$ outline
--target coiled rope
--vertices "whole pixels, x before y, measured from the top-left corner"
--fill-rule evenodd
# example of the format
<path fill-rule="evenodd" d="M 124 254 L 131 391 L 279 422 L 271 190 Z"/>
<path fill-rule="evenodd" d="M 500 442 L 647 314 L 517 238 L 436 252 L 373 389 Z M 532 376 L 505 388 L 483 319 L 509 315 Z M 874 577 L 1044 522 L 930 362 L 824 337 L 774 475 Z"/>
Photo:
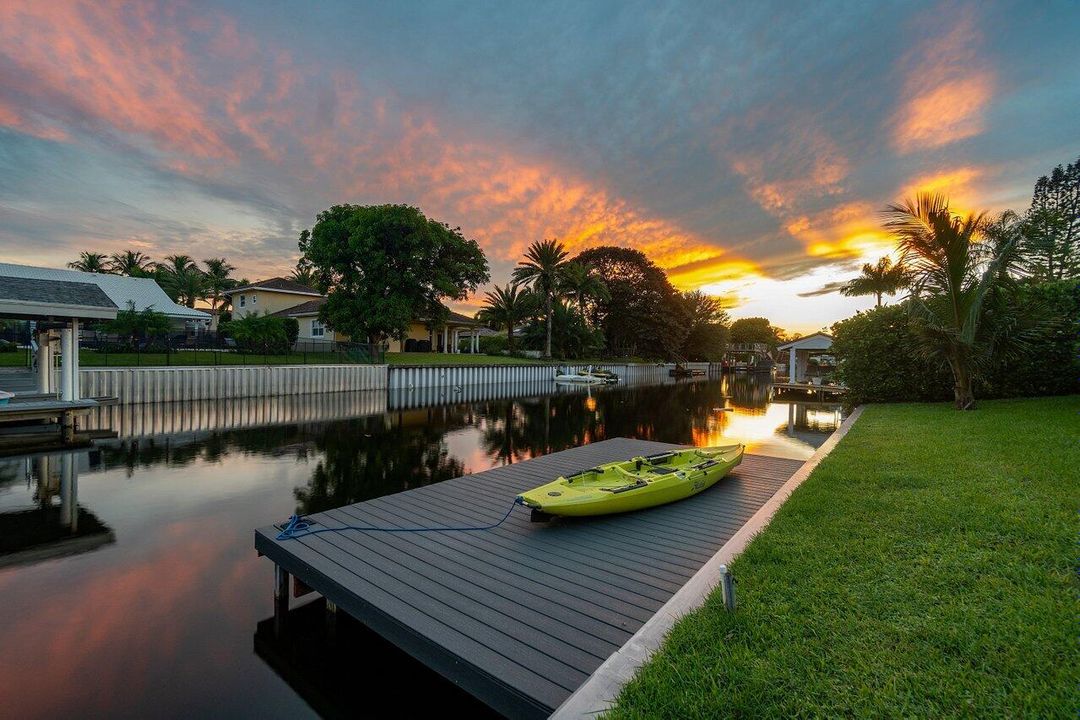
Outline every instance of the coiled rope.
<path fill-rule="evenodd" d="M 508 519 L 516 505 L 523 503 L 516 498 L 502 518 L 496 522 L 488 525 L 478 526 L 444 527 L 414 527 L 410 528 L 366 526 L 360 525 L 348 525 L 333 527 L 312 528 L 310 523 L 300 515 L 291 515 L 276 539 L 280 541 L 328 532 L 339 532 L 347 530 L 354 530 L 366 532 L 395 532 L 402 533 L 425 532 L 450 532 L 459 531 L 463 532 L 492 530 L 500 526 Z"/>

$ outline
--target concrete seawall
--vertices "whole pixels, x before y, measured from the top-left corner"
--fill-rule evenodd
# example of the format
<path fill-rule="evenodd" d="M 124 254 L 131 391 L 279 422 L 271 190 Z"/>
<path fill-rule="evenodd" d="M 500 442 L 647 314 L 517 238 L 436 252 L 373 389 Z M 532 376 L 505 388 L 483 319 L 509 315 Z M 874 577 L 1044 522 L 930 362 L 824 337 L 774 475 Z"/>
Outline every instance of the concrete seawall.
<path fill-rule="evenodd" d="M 295 366 L 236 367 L 230 366 L 202 367 L 93 368 L 80 370 L 81 392 L 82 397 L 117 397 L 121 404 L 134 404 L 281 396 L 368 390 L 385 390 L 387 386 L 387 365 L 305 365 Z"/>
<path fill-rule="evenodd" d="M 550 391 L 558 365 L 391 366 L 389 365 L 344 365 L 250 366 L 99 368 L 81 368 L 81 397 L 116 397 L 122 405 L 286 396 L 389 389 L 395 396 L 420 389 L 458 391 L 464 388 L 502 386 L 518 389 L 525 385 L 537 393 Z M 615 372 L 625 385 L 658 384 L 670 381 L 671 365 L 642 364 L 605 364 L 593 366 Z M 688 368 L 709 372 L 709 363 L 689 363 Z M 413 406 L 414 401 L 404 400 L 404 405 Z"/>

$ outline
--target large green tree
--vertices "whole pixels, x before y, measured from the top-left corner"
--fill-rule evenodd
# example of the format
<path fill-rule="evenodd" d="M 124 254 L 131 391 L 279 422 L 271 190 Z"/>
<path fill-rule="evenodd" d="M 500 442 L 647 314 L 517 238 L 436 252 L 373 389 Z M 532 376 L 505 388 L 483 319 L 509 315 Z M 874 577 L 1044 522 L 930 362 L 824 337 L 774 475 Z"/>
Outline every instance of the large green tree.
<path fill-rule="evenodd" d="M 225 292 L 236 286 L 230 274 L 236 268 L 227 262 L 225 258 L 206 258 L 203 262 L 206 269 L 204 275 L 204 294 L 211 304 L 211 314 L 217 315 L 219 305 L 223 300 Z"/>
<path fill-rule="evenodd" d="M 576 303 L 580 313 L 584 316 L 587 303 L 597 300 L 605 300 L 609 298 L 609 293 L 606 284 L 591 267 L 579 262 L 573 261 L 565 264 L 559 279 L 561 294 L 567 299 Z"/>
<path fill-rule="evenodd" d="M 767 345 L 772 352 L 779 343 L 783 331 L 773 326 L 767 318 L 759 317 L 737 319 L 730 325 L 730 342 L 735 343 L 759 343 Z"/>
<path fill-rule="evenodd" d="M 171 299 L 190 308 L 195 306 L 196 301 L 205 297 L 206 287 L 205 275 L 190 256 L 179 254 L 166 256 L 165 262 L 156 264 L 154 273 L 155 278 Z"/>
<path fill-rule="evenodd" d="M 139 251 L 126 250 L 122 252 L 112 254 L 109 259 L 109 269 L 112 273 L 132 277 L 151 277 L 153 270 L 153 263 L 149 256 Z"/>
<path fill-rule="evenodd" d="M 1080 158 L 1074 163 L 1056 166 L 1048 176 L 1039 177 L 1035 185 L 1031 207 L 1025 215 L 1021 240 L 1021 253 L 1027 272 L 1038 280 L 1060 280 L 1080 277 Z"/>
<path fill-rule="evenodd" d="M 554 239 L 534 242 L 527 251 L 525 257 L 513 271 L 513 283 L 529 285 L 543 303 L 546 321 L 546 341 L 544 347 L 544 356 L 550 358 L 552 354 L 552 334 L 554 305 L 561 293 L 563 285 L 563 275 L 568 254 L 563 244 Z"/>
<path fill-rule="evenodd" d="M 682 294 L 689 319 L 688 330 L 681 355 L 689 360 L 718 361 L 723 356 L 728 334 L 727 322 L 730 320 L 719 299 L 708 295 L 698 290 Z"/>
<path fill-rule="evenodd" d="M 608 291 L 606 298 L 594 298 L 585 304 L 586 312 L 593 326 L 602 329 L 608 353 L 666 359 L 673 357 L 681 350 L 688 331 L 689 321 L 684 302 L 663 271 L 638 250 L 611 246 L 601 246 L 581 252 L 574 261 L 591 268 L 597 276 L 604 279 Z"/>
<path fill-rule="evenodd" d="M 447 300 L 463 300 L 481 284 L 489 279 L 488 264 L 478 243 L 464 237 L 459 229 L 426 217 L 418 208 L 406 205 L 338 205 L 318 214 L 314 227 L 302 232 L 299 241 L 301 263 L 312 268 L 320 287 L 326 290 L 327 300 L 320 310 L 321 319 L 336 330 L 354 338 L 367 337 L 372 343 L 401 335 L 416 318 L 425 318 L 435 325 L 446 312 L 443 302 Z"/>

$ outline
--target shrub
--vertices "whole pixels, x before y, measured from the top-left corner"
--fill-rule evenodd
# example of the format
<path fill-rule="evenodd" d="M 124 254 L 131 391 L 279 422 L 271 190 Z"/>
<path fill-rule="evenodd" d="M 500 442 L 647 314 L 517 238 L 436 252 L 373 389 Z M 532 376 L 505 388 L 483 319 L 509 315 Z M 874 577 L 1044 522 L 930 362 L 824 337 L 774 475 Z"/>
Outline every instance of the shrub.
<path fill-rule="evenodd" d="M 481 336 L 479 343 L 480 352 L 489 355 L 503 355 L 507 349 L 508 345 L 508 337 L 504 334 L 492 336 Z"/>
<path fill-rule="evenodd" d="M 16 344 L 5 340 L 0 340 L 0 353 L 12 353 L 17 351 L 18 349 Z"/>
<path fill-rule="evenodd" d="M 283 327 L 286 338 L 290 346 L 295 344 L 299 336 L 300 327 L 299 322 L 296 318 L 285 318 L 283 321 Z"/>
<path fill-rule="evenodd" d="M 846 401 L 855 406 L 867 402 L 932 401 L 946 400 L 952 397 L 952 378 L 947 367 L 930 363 L 918 351 L 918 340 L 911 330 L 907 308 L 902 305 L 892 305 L 861 312 L 834 325 L 832 351 L 838 362 L 837 377 L 850 389 Z"/>
<path fill-rule="evenodd" d="M 289 344 L 283 319 L 266 315 L 250 314 L 221 326 L 222 333 L 235 339 L 239 349 L 243 351 L 261 353 L 278 353 L 285 352 Z"/>

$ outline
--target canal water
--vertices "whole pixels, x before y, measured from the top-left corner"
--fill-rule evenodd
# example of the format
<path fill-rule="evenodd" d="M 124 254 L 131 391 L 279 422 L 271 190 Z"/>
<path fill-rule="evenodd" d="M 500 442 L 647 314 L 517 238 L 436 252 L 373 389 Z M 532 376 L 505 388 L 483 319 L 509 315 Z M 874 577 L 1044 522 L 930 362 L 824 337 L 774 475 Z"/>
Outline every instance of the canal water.
<path fill-rule="evenodd" d="M 0 716 L 21 718 L 70 717 L 401 717 L 460 711 L 479 718 L 488 712 L 456 688 L 347 618 L 333 643 L 327 640 L 318 603 L 297 610 L 288 634 L 275 636 L 270 625 L 272 566 L 253 551 L 253 528 L 284 519 L 294 511 L 313 512 L 397 492 L 594 441 L 620 436 L 699 445 L 744 441 L 752 453 L 807 458 L 842 420 L 838 405 L 775 403 L 766 378 L 736 376 L 647 387 L 582 389 L 491 400 L 458 397 L 454 390 L 422 399 L 382 395 L 293 397 L 287 406 L 239 403 L 109 410 L 121 437 L 82 451 L 0 459 Z"/>

